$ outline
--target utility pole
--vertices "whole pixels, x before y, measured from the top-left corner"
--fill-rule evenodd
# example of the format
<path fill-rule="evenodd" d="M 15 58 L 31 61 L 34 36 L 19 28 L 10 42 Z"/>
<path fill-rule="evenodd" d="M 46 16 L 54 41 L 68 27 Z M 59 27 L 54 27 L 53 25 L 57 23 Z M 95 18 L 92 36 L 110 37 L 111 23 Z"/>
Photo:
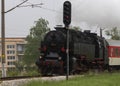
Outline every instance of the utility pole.
<path fill-rule="evenodd" d="M 4 13 L 5 9 L 4 2 L 6 0 L 1 0 L 1 41 L 2 51 L 1 55 L 2 67 L 2 77 L 5 77 L 6 76 L 6 72 L 4 67 L 5 65 L 5 17 Z"/>

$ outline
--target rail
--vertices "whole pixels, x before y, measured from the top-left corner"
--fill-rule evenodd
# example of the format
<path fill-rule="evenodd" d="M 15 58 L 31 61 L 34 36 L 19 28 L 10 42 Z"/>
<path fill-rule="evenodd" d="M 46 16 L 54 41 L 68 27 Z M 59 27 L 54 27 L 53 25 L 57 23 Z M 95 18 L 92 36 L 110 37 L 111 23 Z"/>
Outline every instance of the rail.
<path fill-rule="evenodd" d="M 41 75 L 37 75 L 35 76 L 21 76 L 9 77 L 4 77 L 0 78 L 0 81 L 12 80 L 21 79 L 33 78 L 42 77 Z"/>

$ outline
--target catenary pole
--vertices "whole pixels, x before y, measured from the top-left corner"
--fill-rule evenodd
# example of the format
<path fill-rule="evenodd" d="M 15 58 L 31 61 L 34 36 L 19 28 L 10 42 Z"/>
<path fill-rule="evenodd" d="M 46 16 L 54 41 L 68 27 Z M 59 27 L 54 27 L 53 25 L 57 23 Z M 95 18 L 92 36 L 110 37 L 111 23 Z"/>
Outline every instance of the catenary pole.
<path fill-rule="evenodd" d="M 1 55 L 2 67 L 2 77 L 5 77 L 6 75 L 4 65 L 5 67 L 5 14 L 4 16 L 5 4 L 4 6 L 5 1 L 4 3 L 5 0 L 1 0 L 1 41 L 2 51 Z"/>

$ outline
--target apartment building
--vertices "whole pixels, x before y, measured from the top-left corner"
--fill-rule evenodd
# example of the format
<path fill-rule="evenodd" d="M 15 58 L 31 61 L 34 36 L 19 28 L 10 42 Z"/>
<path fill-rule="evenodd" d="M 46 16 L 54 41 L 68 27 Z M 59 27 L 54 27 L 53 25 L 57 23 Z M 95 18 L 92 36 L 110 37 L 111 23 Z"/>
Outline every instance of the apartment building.
<path fill-rule="evenodd" d="M 25 38 L 21 38 L 15 37 L 17 38 L 13 37 L 15 38 L 6 38 L 5 41 L 5 69 L 11 68 L 15 68 L 15 62 L 18 61 L 22 60 L 22 59 L 24 55 L 25 45 L 26 43 Z M 1 37 L 0 40 L 0 58 L 1 56 L 1 48 L 2 50 L 1 45 Z M 0 60 L 0 70 L 2 67 L 2 60 Z"/>

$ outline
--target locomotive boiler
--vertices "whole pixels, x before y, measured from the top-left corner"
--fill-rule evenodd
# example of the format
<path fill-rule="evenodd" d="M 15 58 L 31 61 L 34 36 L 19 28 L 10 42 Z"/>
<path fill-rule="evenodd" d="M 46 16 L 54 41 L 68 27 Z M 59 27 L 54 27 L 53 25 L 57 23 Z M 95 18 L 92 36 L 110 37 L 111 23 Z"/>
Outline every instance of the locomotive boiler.
<path fill-rule="evenodd" d="M 108 54 L 109 48 L 110 50 L 109 44 L 104 38 L 99 36 L 95 33 L 91 33 L 89 30 L 83 31 L 85 32 L 79 31 L 77 31 L 72 29 L 67 29 L 63 27 L 56 27 L 55 30 L 48 32 L 45 36 L 42 42 L 41 43 L 40 50 L 40 54 L 41 54 L 37 61 L 36 60 L 36 65 L 37 65 L 41 73 L 41 74 L 45 75 L 52 74 L 64 74 L 66 73 L 67 65 L 67 55 L 66 51 L 67 47 L 67 31 L 69 30 L 69 50 L 68 48 L 69 54 L 69 70 L 70 74 L 72 74 L 84 72 L 88 71 L 90 69 L 96 69 L 103 70 L 109 68 L 109 63 L 112 64 L 109 62 L 109 58 L 110 54 Z"/>

